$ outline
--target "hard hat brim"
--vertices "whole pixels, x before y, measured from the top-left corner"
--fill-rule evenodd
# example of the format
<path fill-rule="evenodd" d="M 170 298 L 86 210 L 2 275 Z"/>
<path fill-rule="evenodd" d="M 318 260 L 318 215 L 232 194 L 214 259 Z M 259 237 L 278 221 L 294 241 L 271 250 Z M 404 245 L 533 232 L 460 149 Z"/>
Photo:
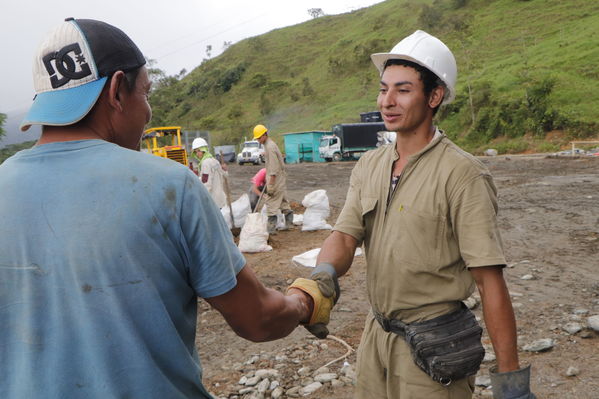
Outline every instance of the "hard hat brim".
<path fill-rule="evenodd" d="M 452 102 L 455 97 L 454 89 L 450 88 L 449 82 L 447 82 L 439 72 L 432 69 L 418 60 L 414 58 L 404 54 L 386 53 L 375 53 L 370 56 L 373 63 L 379 72 L 380 75 L 382 76 L 386 62 L 392 59 L 402 60 L 406 60 L 415 63 L 432 72 L 440 79 L 444 82 L 446 87 L 446 91 L 450 94 L 444 99 L 443 104 L 447 104 Z"/>

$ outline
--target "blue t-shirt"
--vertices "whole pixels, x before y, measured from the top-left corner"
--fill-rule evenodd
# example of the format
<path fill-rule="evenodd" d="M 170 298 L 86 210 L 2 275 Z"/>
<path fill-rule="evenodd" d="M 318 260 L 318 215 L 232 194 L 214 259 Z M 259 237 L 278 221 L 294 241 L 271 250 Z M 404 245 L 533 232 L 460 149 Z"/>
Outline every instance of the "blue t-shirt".
<path fill-rule="evenodd" d="M 236 285 L 236 276 L 245 264 L 218 209 L 197 177 L 187 168 L 170 160 L 125 149 L 100 139 L 45 144 L 20 152 L 0 165 L 0 398 L 14 399 L 29 398 L 210 398 L 201 382 L 201 368 L 195 347 L 197 297 L 212 297 L 228 292 Z"/>

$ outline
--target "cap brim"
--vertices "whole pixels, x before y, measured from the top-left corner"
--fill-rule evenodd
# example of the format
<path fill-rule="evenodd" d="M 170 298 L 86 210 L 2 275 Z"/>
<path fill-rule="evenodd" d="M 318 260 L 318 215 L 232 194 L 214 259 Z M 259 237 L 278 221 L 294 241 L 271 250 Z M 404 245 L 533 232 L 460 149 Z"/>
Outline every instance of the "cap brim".
<path fill-rule="evenodd" d="M 91 109 L 99 97 L 107 79 L 108 78 L 104 77 L 97 80 L 77 87 L 61 90 L 51 91 L 37 94 L 32 105 L 20 126 L 20 131 L 26 131 L 32 125 L 66 126 L 75 123 L 82 119 Z"/>

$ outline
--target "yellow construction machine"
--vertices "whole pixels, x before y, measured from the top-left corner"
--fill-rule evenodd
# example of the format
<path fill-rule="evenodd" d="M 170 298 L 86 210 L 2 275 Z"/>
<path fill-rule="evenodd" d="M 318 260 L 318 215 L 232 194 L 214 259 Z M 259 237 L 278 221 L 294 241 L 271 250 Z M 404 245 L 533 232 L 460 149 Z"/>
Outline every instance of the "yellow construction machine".
<path fill-rule="evenodd" d="M 189 167 L 187 153 L 184 145 L 181 144 L 181 126 L 169 126 L 167 127 L 158 127 L 147 129 L 142 138 L 146 145 L 148 152 L 157 156 L 170 159 Z"/>

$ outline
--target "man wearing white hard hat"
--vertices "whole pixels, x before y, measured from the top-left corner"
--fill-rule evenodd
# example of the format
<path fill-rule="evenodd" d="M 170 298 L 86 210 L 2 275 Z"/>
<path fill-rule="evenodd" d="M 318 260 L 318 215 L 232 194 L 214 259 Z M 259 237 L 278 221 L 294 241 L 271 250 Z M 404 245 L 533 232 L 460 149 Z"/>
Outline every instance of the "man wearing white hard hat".
<path fill-rule="evenodd" d="M 222 168 L 220 163 L 213 156 L 209 151 L 207 142 L 202 138 L 198 137 L 193 140 L 192 145 L 193 156 L 195 157 L 198 162 L 198 174 L 202 182 L 219 208 L 223 208 L 226 204 L 226 195 L 224 189 L 224 177 L 227 172 Z"/>
<path fill-rule="evenodd" d="M 377 102 L 387 129 L 398 133 L 395 142 L 364 154 L 352 172 L 346 202 L 331 235 L 325 240 L 317 261 L 317 279 L 335 282 L 350 268 L 356 247 L 364 244 L 367 263 L 367 287 L 372 310 L 368 316 L 358 352 L 356 398 L 471 399 L 474 389 L 474 377 L 485 354 L 480 340 L 482 331 L 474 316 L 462 303 L 478 287 L 482 303 L 485 322 L 496 355 L 498 372 L 491 375 L 494 397 L 504 399 L 534 399 L 529 387 L 529 368 L 520 369 L 517 352 L 515 317 L 502 273 L 505 261 L 496 218 L 497 208 L 496 188 L 487 168 L 474 157 L 457 147 L 432 121 L 439 107 L 455 98 L 457 67 L 453 54 L 443 42 L 423 31 L 417 31 L 401 41 L 388 53 L 377 53 L 370 57 L 380 73 L 380 89 Z M 307 327 L 320 338 L 328 333 L 326 324 Z"/>

